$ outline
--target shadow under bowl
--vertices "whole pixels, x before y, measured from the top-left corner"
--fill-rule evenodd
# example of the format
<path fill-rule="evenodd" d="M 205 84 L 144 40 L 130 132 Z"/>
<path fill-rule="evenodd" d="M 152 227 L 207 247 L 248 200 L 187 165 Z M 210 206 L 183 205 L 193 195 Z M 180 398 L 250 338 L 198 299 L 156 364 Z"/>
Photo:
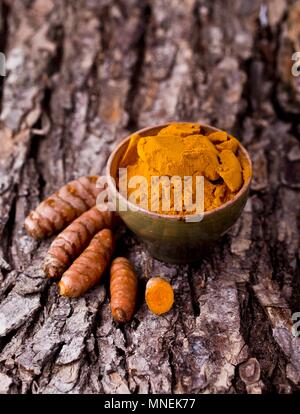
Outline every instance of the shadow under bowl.
<path fill-rule="evenodd" d="M 118 191 L 116 187 L 116 179 L 120 162 L 131 137 L 127 136 L 115 149 L 110 156 L 107 165 L 107 179 L 109 191 L 116 195 L 117 209 L 119 215 L 129 228 L 144 242 L 147 249 L 152 256 L 160 260 L 170 263 L 187 263 L 194 262 L 202 258 L 217 240 L 221 238 L 232 226 L 240 216 L 247 201 L 252 175 L 252 166 L 250 158 L 245 148 L 239 143 L 239 154 L 245 158 L 249 165 L 250 174 L 248 179 L 234 198 L 217 208 L 203 213 L 202 221 L 186 221 L 183 215 L 165 215 L 149 211 L 131 203 L 122 195 Z M 136 132 L 141 136 L 156 135 L 160 129 L 171 124 L 169 123 L 142 129 Z M 206 134 L 220 130 L 209 125 L 199 124 Z"/>

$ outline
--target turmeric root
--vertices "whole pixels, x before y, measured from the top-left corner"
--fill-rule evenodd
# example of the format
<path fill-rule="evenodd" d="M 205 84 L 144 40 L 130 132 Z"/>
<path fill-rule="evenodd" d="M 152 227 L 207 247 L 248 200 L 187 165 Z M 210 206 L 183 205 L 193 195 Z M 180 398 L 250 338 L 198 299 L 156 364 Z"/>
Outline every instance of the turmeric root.
<path fill-rule="evenodd" d="M 133 315 L 136 304 L 137 290 L 138 280 L 137 282 L 137 277 L 129 261 L 123 257 L 117 257 L 112 263 L 110 273 L 110 283 L 111 305 L 111 309 L 114 320 L 120 323 L 124 323 L 130 321 Z"/>
<path fill-rule="evenodd" d="M 76 218 L 96 204 L 96 197 L 102 189 L 96 188 L 96 183 L 99 176 L 86 176 L 72 181 L 62 187 L 56 192 L 38 205 L 36 209 L 30 212 L 25 221 L 25 228 L 29 235 L 36 239 L 41 239 L 50 236 L 65 227 Z"/>
<path fill-rule="evenodd" d="M 170 310 L 174 302 L 174 294 L 173 289 L 169 282 L 164 279 L 160 277 L 155 277 L 150 279 L 147 283 L 146 288 L 146 294 L 145 296 L 148 307 L 153 314 L 160 315 L 165 313 Z"/>
<path fill-rule="evenodd" d="M 44 264 L 44 271 L 48 277 L 52 278 L 61 276 L 64 272 L 71 264 L 76 257 L 85 249 L 95 234 L 105 228 L 112 228 L 115 221 L 115 216 L 113 212 L 108 211 L 102 212 L 95 206 L 84 213 L 75 220 L 64 230 L 60 233 L 52 243 L 46 256 Z"/>
<path fill-rule="evenodd" d="M 77 297 L 84 293 L 98 282 L 103 274 L 110 260 L 114 247 L 114 237 L 110 229 L 103 229 L 95 235 L 88 246 L 63 275 L 58 285 L 61 296 L 62 295 L 70 297 Z"/>

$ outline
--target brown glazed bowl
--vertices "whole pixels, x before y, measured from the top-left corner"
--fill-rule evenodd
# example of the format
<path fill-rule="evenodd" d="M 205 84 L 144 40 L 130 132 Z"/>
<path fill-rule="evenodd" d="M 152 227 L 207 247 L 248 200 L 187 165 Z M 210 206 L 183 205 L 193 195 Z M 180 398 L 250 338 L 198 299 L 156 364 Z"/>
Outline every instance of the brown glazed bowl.
<path fill-rule="evenodd" d="M 240 216 L 247 201 L 252 175 L 252 164 L 248 153 L 244 147 L 240 144 L 238 150 L 245 158 L 249 163 L 250 175 L 248 179 L 234 198 L 215 209 L 203 213 L 203 220 L 194 222 L 185 221 L 183 215 L 165 215 L 149 211 L 142 208 L 131 203 L 122 195 L 118 191 L 115 184 L 120 161 L 129 143 L 130 135 L 120 143 L 110 156 L 107 165 L 107 181 L 109 190 L 111 194 L 115 194 L 117 206 L 117 210 L 120 216 L 129 228 L 145 243 L 146 247 L 152 256 L 160 260 L 171 263 L 187 263 L 199 260 L 218 239 L 227 232 Z M 171 124 L 169 123 L 142 129 L 136 132 L 141 136 L 156 135 L 159 130 Z M 202 129 L 206 134 L 220 130 L 209 125 L 201 124 Z"/>

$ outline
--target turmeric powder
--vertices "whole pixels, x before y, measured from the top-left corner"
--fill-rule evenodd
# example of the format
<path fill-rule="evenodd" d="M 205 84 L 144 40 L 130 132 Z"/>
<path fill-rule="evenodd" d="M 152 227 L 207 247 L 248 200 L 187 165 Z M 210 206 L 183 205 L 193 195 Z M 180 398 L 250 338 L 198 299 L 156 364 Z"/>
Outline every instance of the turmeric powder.
<path fill-rule="evenodd" d="M 151 312 L 157 315 L 163 314 L 169 311 L 173 305 L 174 301 L 174 293 L 172 287 L 168 281 L 160 277 L 153 277 L 147 282 L 146 289 L 145 297 L 147 305 Z"/>
<path fill-rule="evenodd" d="M 209 133 L 198 124 L 188 123 L 175 123 L 161 129 L 156 135 L 144 136 L 137 134 L 132 135 L 127 149 L 120 163 L 120 167 L 127 167 L 128 184 L 133 176 L 141 176 L 146 178 L 150 192 L 153 181 L 151 177 L 180 177 L 182 181 L 186 176 L 193 177 L 192 198 L 195 202 L 195 176 L 204 176 L 204 210 L 208 211 L 218 207 L 235 197 L 245 181 L 249 178 L 250 170 L 245 159 L 241 159 L 241 153 L 238 140 L 224 131 Z M 193 214 L 193 211 L 187 211 L 183 208 L 178 210 L 178 205 L 174 201 L 174 184 L 171 185 L 170 209 L 166 212 L 163 208 L 162 201 L 164 195 L 162 190 L 159 186 L 159 208 L 158 212 L 165 214 Z M 128 185 L 128 197 L 136 190 Z M 147 208 L 151 210 L 150 196 L 148 202 Z"/>

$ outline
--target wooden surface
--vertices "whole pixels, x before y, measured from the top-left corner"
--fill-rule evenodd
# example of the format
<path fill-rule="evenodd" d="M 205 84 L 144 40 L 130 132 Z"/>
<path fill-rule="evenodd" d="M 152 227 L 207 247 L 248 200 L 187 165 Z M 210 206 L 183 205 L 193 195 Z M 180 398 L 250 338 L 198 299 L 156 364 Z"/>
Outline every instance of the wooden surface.
<path fill-rule="evenodd" d="M 257 0 L 210 1 L 198 0 L 122 0 L 108 1 L 17 0 L 1 2 L 0 29 L 0 47 L 7 55 L 7 76 L 1 79 L 0 180 L 0 393 L 111 393 L 128 392 L 151 393 L 218 393 L 271 392 L 290 393 L 300 389 L 300 339 L 293 336 L 291 315 L 300 310 L 299 250 L 300 126 L 299 120 L 300 78 L 291 76 L 292 53 L 300 50 L 300 2 L 280 0 L 261 2 Z M 228 235 L 219 242 L 214 252 L 197 266 L 173 266 L 154 261 L 124 227 L 119 234 L 118 249 L 135 263 L 142 285 L 146 278 L 158 274 L 169 279 L 175 287 L 176 305 L 166 316 L 158 318 L 150 314 L 142 302 L 132 323 L 120 329 L 112 322 L 105 285 L 98 286 L 80 299 L 69 300 L 58 296 L 56 285 L 46 280 L 40 267 L 50 240 L 38 243 L 28 237 L 23 228 L 24 217 L 40 200 L 70 179 L 83 175 L 103 172 L 109 153 L 129 131 L 169 120 L 205 121 L 237 135 L 250 152 L 254 165 L 254 178 L 250 198 L 243 215 Z"/>

